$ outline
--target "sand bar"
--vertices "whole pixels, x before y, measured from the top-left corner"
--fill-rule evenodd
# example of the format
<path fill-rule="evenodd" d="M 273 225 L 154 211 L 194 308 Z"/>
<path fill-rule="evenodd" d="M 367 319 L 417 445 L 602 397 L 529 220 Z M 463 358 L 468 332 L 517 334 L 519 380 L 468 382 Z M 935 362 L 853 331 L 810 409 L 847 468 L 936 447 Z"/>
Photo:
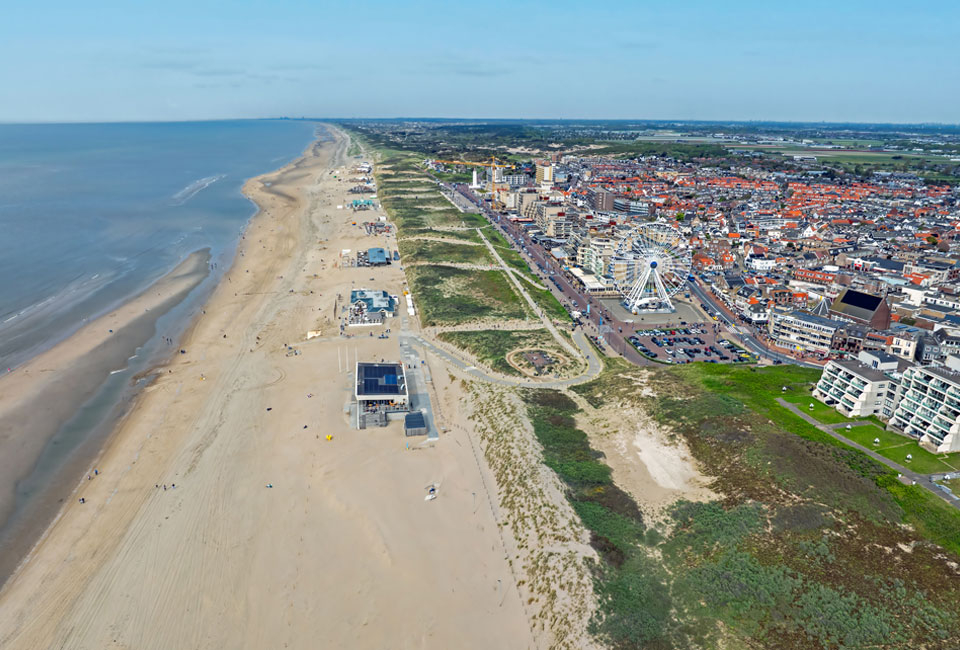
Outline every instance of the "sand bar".
<path fill-rule="evenodd" d="M 16 484 L 30 473 L 49 440 L 100 388 L 111 372 L 125 368 L 135 350 L 154 335 L 157 320 L 184 299 L 208 274 L 210 254 L 207 249 L 194 253 L 144 291 L 115 310 L 86 325 L 71 337 L 0 377 L 0 474 L 0 523 L 7 522 L 14 509 Z M 16 520 L 3 536 L 3 552 L 0 556 L 0 582 L 8 576 L 37 536 L 36 524 L 46 525 L 64 491 L 55 477 L 51 477 L 50 494 L 42 494 L 35 498 L 29 521 Z"/>

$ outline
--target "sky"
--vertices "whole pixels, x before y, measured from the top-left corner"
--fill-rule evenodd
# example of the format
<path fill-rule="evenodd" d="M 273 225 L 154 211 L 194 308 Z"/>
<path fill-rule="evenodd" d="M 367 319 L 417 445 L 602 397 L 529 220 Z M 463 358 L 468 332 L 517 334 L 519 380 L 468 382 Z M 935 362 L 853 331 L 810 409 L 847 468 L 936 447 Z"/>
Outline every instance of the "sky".
<path fill-rule="evenodd" d="M 849 122 L 960 123 L 960 2 L 822 0 L 787 2 L 722 0 L 696 1 L 463 2 L 278 0 L 221 2 L 169 0 L 41 0 L 4 3 L 0 32 L 0 122 L 144 121 L 276 117 L 392 117 L 759 120 Z"/>

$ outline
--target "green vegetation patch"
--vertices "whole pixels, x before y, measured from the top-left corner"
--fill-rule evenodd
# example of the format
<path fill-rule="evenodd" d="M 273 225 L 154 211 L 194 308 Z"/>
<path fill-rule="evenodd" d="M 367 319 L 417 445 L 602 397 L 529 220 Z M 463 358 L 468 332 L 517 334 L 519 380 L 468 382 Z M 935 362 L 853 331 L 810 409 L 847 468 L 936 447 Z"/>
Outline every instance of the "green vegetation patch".
<path fill-rule="evenodd" d="M 519 297 L 501 271 L 478 271 L 439 266 L 416 266 L 405 269 L 412 292 L 415 305 L 419 310 L 423 325 L 456 324 L 485 318 L 522 319 L 528 315 Z"/>
<path fill-rule="evenodd" d="M 798 406 L 802 412 L 825 424 L 835 424 L 853 422 L 853 419 L 845 417 L 834 408 L 809 395 L 799 395 L 791 393 L 787 393 L 781 397 L 786 401 L 792 403 Z M 810 404 L 813 404 L 813 409 L 808 408 Z"/>
<path fill-rule="evenodd" d="M 460 230 L 462 229 L 447 229 L 441 230 L 430 228 L 415 228 L 411 229 L 406 229 L 400 239 L 409 238 L 425 237 L 450 240 L 482 243 L 476 231 L 472 229 Z"/>
<path fill-rule="evenodd" d="M 601 558 L 601 564 L 595 567 L 594 586 L 600 601 L 600 610 L 592 622 L 591 632 L 614 647 L 637 648 L 668 638 L 672 624 L 672 605 L 665 569 L 644 548 L 647 537 L 642 515 L 631 497 L 613 483 L 609 467 L 600 460 L 601 454 L 592 449 L 585 433 L 577 427 L 574 416 L 580 411 L 575 402 L 560 392 L 548 390 L 529 390 L 522 393 L 535 434 L 543 449 L 544 463 L 556 472 L 567 488 L 567 498 L 590 533 L 590 543 Z"/>
<path fill-rule="evenodd" d="M 398 241 L 399 251 L 405 264 L 411 264 L 419 262 L 446 262 L 485 265 L 493 265 L 494 261 L 487 248 L 483 246 L 479 246 L 414 239 L 406 239 Z"/>
<path fill-rule="evenodd" d="M 838 433 L 851 440 L 856 442 L 869 449 L 877 450 L 883 448 L 902 445 L 910 441 L 910 439 L 904 436 L 881 428 L 875 425 L 870 424 L 853 426 L 848 430 L 843 428 L 836 429 Z M 874 439 L 880 439 L 879 445 L 874 445 Z"/>
<path fill-rule="evenodd" d="M 838 433 L 912 470 L 923 474 L 952 472 L 956 470 L 960 454 L 935 454 L 923 448 L 914 440 L 906 436 L 885 430 L 874 424 L 854 426 L 848 430 L 844 428 L 838 429 Z M 905 460 L 908 454 L 912 456 L 912 461 Z M 879 444 L 874 444 L 874 439 L 879 439 Z"/>
<path fill-rule="evenodd" d="M 670 600 L 673 617 L 659 626 L 636 621 L 639 627 L 629 626 L 624 617 L 599 613 L 596 634 L 615 647 L 736 647 L 793 648 L 913 647 L 949 648 L 958 646 L 957 611 L 960 595 L 955 577 L 944 569 L 943 552 L 960 553 L 960 512 L 922 487 L 902 484 L 891 471 L 858 451 L 842 445 L 776 403 L 786 385 L 792 391 L 806 390 L 816 373 L 793 365 L 762 369 L 706 364 L 642 371 L 608 360 L 607 369 L 597 380 L 572 388 L 595 407 L 639 405 L 682 436 L 705 473 L 715 478 L 710 488 L 723 496 L 720 502 L 674 504 L 664 520 L 670 532 L 657 546 L 658 555 L 645 554 L 638 560 L 657 582 L 632 592 L 618 574 L 599 569 L 596 588 L 607 608 L 609 593 L 627 594 L 636 607 L 649 606 L 651 593 Z M 899 442 L 870 423 L 849 432 L 852 439 L 870 442 L 882 431 L 884 442 Z"/>
<path fill-rule="evenodd" d="M 507 355 L 516 350 L 542 350 L 554 356 L 560 351 L 559 344 L 545 328 L 535 330 L 491 330 L 442 332 L 437 335 L 439 339 L 465 350 L 478 360 L 496 371 L 510 375 L 525 376 L 507 361 Z M 569 354 L 562 352 L 565 359 Z M 567 363 L 577 363 L 572 360 Z"/>
<path fill-rule="evenodd" d="M 951 472 L 954 468 L 947 464 L 936 455 L 928 451 L 915 442 L 908 442 L 899 446 L 885 448 L 877 451 L 883 456 L 890 459 L 904 467 L 921 474 L 944 473 Z M 906 460 L 908 455 L 912 456 L 911 460 Z"/>

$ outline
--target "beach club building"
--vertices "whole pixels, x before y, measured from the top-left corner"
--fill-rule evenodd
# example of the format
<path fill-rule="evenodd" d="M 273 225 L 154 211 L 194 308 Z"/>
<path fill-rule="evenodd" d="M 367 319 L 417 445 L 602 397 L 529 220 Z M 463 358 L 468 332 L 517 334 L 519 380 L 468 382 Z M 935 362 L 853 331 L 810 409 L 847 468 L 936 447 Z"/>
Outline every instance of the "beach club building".
<path fill-rule="evenodd" d="M 385 323 L 385 318 L 394 316 L 396 307 L 396 298 L 382 290 L 360 289 L 351 290 L 349 314 L 347 324 L 351 326 L 378 325 Z"/>
<path fill-rule="evenodd" d="M 388 420 L 402 418 L 409 411 L 408 392 L 403 364 L 391 362 L 379 363 L 357 362 L 356 367 L 355 399 L 357 406 L 357 428 L 362 429 L 372 426 L 387 426 Z"/>
<path fill-rule="evenodd" d="M 367 251 L 367 261 L 370 266 L 381 266 L 390 264 L 390 259 L 385 249 L 377 247 L 375 248 L 369 248 Z"/>

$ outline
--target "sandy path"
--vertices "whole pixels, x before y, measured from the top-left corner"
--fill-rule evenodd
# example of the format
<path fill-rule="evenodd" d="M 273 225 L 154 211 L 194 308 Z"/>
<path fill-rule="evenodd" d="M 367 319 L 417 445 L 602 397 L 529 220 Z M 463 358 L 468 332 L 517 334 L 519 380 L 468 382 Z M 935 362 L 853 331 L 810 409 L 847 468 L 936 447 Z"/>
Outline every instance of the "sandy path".
<path fill-rule="evenodd" d="M 338 352 L 354 351 L 362 358 L 399 358 L 396 338 L 337 338 L 332 316 L 334 299 L 354 286 L 375 284 L 398 294 L 404 279 L 399 269 L 333 269 L 334 250 L 379 245 L 333 206 L 344 203 L 350 183 L 334 179 L 328 169 L 343 162 L 348 141 L 341 136 L 280 171 L 248 183 L 247 192 L 261 205 L 261 213 L 250 223 L 235 264 L 181 344 L 188 352 L 170 361 L 166 374 L 145 391 L 104 452 L 97 477 L 77 487 L 87 503 L 67 506 L 28 560 L 0 594 L 0 647 L 6 648 L 451 648 L 525 648 L 534 645 L 518 594 L 498 587 L 511 576 L 491 513 L 473 510 L 473 495 L 483 487 L 471 453 L 455 443 L 409 452 L 399 427 L 352 432 L 342 410 L 351 393 L 347 375 L 336 371 Z M 441 480 L 441 499 L 424 503 L 424 485 Z M 335 336 L 302 343 L 307 329 L 324 329 Z M 288 354 L 287 343 L 302 353 Z"/>

